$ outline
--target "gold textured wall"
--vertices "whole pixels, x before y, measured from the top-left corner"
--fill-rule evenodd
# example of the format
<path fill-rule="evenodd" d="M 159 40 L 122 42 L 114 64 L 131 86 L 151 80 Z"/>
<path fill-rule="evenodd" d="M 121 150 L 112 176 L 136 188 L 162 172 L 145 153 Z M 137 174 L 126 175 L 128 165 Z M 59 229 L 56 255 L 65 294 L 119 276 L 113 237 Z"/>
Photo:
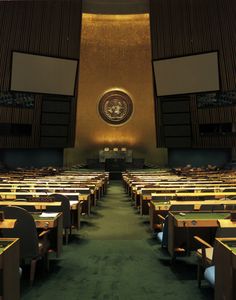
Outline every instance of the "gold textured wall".
<path fill-rule="evenodd" d="M 165 150 L 156 148 L 156 141 L 154 109 L 151 55 L 149 14 L 110 16 L 112 15 L 103 15 L 83 14 L 82 19 L 81 47 L 79 73 L 79 89 L 77 105 L 76 136 L 75 149 L 67 149 L 65 152 L 65 164 L 69 165 L 78 162 L 85 162 L 87 158 L 94 158 L 98 157 L 98 151 L 106 146 L 125 146 L 133 151 L 134 158 L 145 158 L 146 162 L 154 163 L 165 164 L 167 160 L 167 154 Z M 98 104 L 101 97 L 105 92 L 114 89 L 118 89 L 128 93 L 133 102 L 133 113 L 131 117 L 125 124 L 118 126 L 112 126 L 106 123 L 100 116 L 98 112 Z"/>

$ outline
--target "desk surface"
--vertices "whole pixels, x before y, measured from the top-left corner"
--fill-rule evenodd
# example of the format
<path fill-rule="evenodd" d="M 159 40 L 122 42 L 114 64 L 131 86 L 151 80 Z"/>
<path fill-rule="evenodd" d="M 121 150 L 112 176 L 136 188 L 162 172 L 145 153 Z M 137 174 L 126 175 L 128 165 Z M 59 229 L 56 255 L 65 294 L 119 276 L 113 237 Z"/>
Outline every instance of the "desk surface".
<path fill-rule="evenodd" d="M 0 238 L 0 256 L 4 251 L 8 250 L 8 248 L 19 240 L 19 238 Z"/>
<path fill-rule="evenodd" d="M 173 197 L 198 197 L 215 196 L 221 197 L 230 196 L 236 196 L 236 189 L 235 192 L 229 192 L 225 191 L 219 192 L 190 192 L 172 193 L 151 193 L 151 196 L 154 197 L 172 196 Z"/>
<path fill-rule="evenodd" d="M 218 227 L 219 225 L 219 220 L 227 219 L 227 222 L 231 224 L 233 228 L 235 226 L 229 219 L 231 214 L 228 212 L 189 212 L 185 213 L 175 212 L 170 212 L 169 214 L 173 216 L 174 220 L 174 225 L 177 227 Z"/>
<path fill-rule="evenodd" d="M 236 207 L 236 200 L 219 200 L 215 199 L 217 200 L 204 200 L 182 201 L 178 200 L 162 201 L 154 201 L 156 200 L 151 201 L 151 203 L 155 208 L 155 210 L 169 210 L 172 205 L 181 205 L 179 206 L 186 205 L 194 205 L 194 209 L 200 209 L 201 205 L 210 205 L 208 206 L 217 205 L 235 205 Z"/>
<path fill-rule="evenodd" d="M 56 213 L 56 215 L 54 216 L 50 216 L 49 213 L 46 217 L 46 213 L 44 218 L 43 216 L 42 218 L 41 213 L 32 213 L 32 215 L 33 217 L 37 228 L 42 228 L 46 229 L 53 228 L 57 227 L 59 218 L 60 218 L 62 217 L 62 213 Z"/>
<path fill-rule="evenodd" d="M 224 246 L 235 255 L 236 255 L 236 239 L 234 238 L 230 239 L 232 238 L 220 238 L 216 239 L 221 242 L 220 243 L 224 244 L 222 245 Z"/>
<path fill-rule="evenodd" d="M 230 215 L 232 215 L 228 212 L 191 212 L 183 213 L 175 212 L 171 212 L 171 213 L 177 221 L 178 220 L 214 220 L 230 218 Z"/>
<path fill-rule="evenodd" d="M 4 219 L 4 220 L 0 222 L 0 229 L 14 228 L 15 224 L 17 220 L 15 219 Z"/>
<path fill-rule="evenodd" d="M 0 191 L 0 195 L 2 196 L 7 195 L 5 196 L 16 195 L 27 195 L 31 196 L 29 195 L 40 196 L 50 196 L 51 193 L 45 192 L 47 191 L 43 192 L 27 192 L 29 191 L 25 192 L 4 192 Z M 68 196 L 78 196 L 81 194 L 78 192 L 73 192 L 75 193 L 69 192 L 61 192 L 57 194 L 62 194 Z"/>

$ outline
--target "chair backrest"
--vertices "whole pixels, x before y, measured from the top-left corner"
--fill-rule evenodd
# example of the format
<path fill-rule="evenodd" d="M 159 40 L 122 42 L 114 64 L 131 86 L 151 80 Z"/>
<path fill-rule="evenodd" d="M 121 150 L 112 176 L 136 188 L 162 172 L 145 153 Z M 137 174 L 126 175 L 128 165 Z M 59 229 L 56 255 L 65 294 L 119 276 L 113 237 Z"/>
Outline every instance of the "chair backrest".
<path fill-rule="evenodd" d="M 38 236 L 36 227 L 35 222 L 31 214 L 23 208 L 15 206 L 1 206 L 0 210 L 4 212 L 5 219 L 17 219 L 14 229 L 2 229 L 2 233 L 3 237 L 16 237 L 20 238 L 20 255 L 21 259 L 31 258 L 39 256 Z"/>
<path fill-rule="evenodd" d="M 146 188 L 142 190 L 142 195 L 151 195 L 151 193 L 155 193 L 155 189 L 154 188 L 148 189 L 147 190 Z"/>
<path fill-rule="evenodd" d="M 203 211 L 215 211 L 222 210 L 220 211 L 224 210 L 224 204 L 209 204 L 211 205 L 206 204 L 202 204 L 200 207 L 200 210 Z"/>
<path fill-rule="evenodd" d="M 171 205 L 169 210 L 172 211 L 193 211 L 194 209 L 194 205 L 186 204 L 174 204 L 176 205 Z"/>
<path fill-rule="evenodd" d="M 224 207 L 227 207 L 224 209 L 229 210 L 231 211 L 236 210 L 236 204 L 228 204 Z"/>
<path fill-rule="evenodd" d="M 61 202 L 61 206 L 47 206 L 46 211 L 49 212 L 62 212 L 63 214 L 63 228 L 69 228 L 71 225 L 71 221 L 70 206 L 70 202 L 68 197 L 64 195 L 60 194 L 50 194 L 49 197 L 54 199 L 56 201 Z"/>
<path fill-rule="evenodd" d="M 160 194 L 157 196 L 152 196 L 152 200 L 157 201 L 163 202 L 164 201 L 168 201 L 172 199 L 174 197 L 170 196 L 161 196 Z"/>
<path fill-rule="evenodd" d="M 236 235 L 236 227 L 221 227 L 219 226 L 216 231 L 215 239 L 216 238 L 230 238 L 234 237 L 235 239 Z M 214 246 L 213 259 L 213 263 L 215 260 L 215 255 L 214 257 L 215 249 L 216 249 L 214 244 Z"/>
<path fill-rule="evenodd" d="M 25 199 L 26 200 L 31 198 L 33 197 L 29 194 L 27 194 L 29 191 L 28 190 L 24 190 L 21 189 L 16 192 L 25 193 L 26 193 L 26 194 L 18 195 L 16 195 L 16 199 L 19 200 Z"/>
<path fill-rule="evenodd" d="M 22 208 L 26 210 L 31 213 L 34 212 L 41 212 L 34 207 L 36 206 L 30 205 L 21 205 L 20 200 L 19 203 L 17 206 Z"/>
<path fill-rule="evenodd" d="M 203 192 L 210 193 L 214 193 L 215 189 L 214 191 L 214 188 L 210 189 L 211 188 L 207 189 L 202 189 L 201 192 L 202 192 L 205 193 Z"/>
<path fill-rule="evenodd" d="M 236 189 L 234 188 L 226 188 L 222 191 L 225 192 L 235 192 L 236 194 Z"/>
<path fill-rule="evenodd" d="M 11 192 L 11 189 L 9 188 L 3 188 L 5 189 L 1 189 L 2 194 L 4 192 Z"/>

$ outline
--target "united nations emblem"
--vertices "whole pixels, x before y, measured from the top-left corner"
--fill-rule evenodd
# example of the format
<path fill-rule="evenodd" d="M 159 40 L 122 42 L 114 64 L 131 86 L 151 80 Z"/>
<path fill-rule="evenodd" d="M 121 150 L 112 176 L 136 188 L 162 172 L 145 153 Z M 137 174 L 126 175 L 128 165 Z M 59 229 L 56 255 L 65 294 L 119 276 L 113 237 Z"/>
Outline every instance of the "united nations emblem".
<path fill-rule="evenodd" d="M 99 103 L 99 112 L 104 121 L 114 125 L 118 125 L 123 123 L 127 121 L 130 117 L 133 111 L 133 104 L 131 99 L 127 94 L 123 92 L 118 90 L 114 90 L 106 93 L 103 95 Z"/>

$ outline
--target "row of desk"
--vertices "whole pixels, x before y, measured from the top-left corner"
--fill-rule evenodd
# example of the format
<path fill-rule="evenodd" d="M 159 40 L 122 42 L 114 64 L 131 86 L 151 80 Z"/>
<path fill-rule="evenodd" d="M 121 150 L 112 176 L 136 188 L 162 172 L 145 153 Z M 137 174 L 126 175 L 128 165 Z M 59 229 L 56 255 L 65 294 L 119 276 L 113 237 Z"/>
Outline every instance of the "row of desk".
<path fill-rule="evenodd" d="M 106 193 L 107 186 L 109 182 L 109 173 L 97 172 L 91 173 L 79 171 L 68 171 L 52 176 L 48 176 L 44 173 L 43 177 L 41 173 L 39 177 L 34 175 L 30 176 L 30 171 L 22 178 L 18 179 L 15 172 L 13 178 L 10 174 L 0 174 L 0 207 L 9 206 L 19 206 L 29 210 L 33 208 L 32 214 L 37 230 L 50 230 L 50 250 L 56 253 L 57 257 L 61 255 L 63 240 L 63 214 L 60 209 L 61 201 L 52 201 L 49 195 L 58 193 L 68 197 L 70 201 L 71 220 L 73 228 L 80 229 L 80 215 L 85 214 L 90 215 L 91 207 L 96 204 L 99 199 Z M 20 298 L 19 287 L 19 258 L 19 239 L 0 239 L 0 271 L 1 277 L 0 286 L 0 299 L 9 300 L 17 300 Z M 5 228 L 9 229 L 14 227 L 17 221 L 14 219 L 5 219 L 0 222 L 0 231 Z M 12 259 L 12 272 L 14 276 L 6 270 L 6 265 L 5 261 L 9 262 L 12 255 L 17 259 Z M 51 214 L 44 211 L 53 206 L 59 212 Z M 14 290 L 9 287 L 15 286 Z M 8 263 L 7 268 L 10 266 Z"/>
<path fill-rule="evenodd" d="M 152 232 L 157 232 L 163 225 L 163 219 L 166 220 L 167 244 L 167 250 L 173 262 L 178 255 L 187 255 L 200 248 L 193 236 L 198 236 L 212 245 L 218 228 L 235 228 L 236 234 L 236 220 L 232 217 L 231 213 L 235 211 L 236 205 L 236 174 L 234 171 L 216 172 L 207 174 L 203 172 L 199 174 L 192 174 L 188 177 L 177 176 L 168 170 L 155 170 L 151 172 L 127 172 L 123 174 L 123 180 L 125 189 L 130 196 L 132 205 L 138 209 L 141 215 L 149 214 L 150 218 L 150 225 Z M 230 247 L 218 239 L 218 243 L 221 243 L 221 255 L 216 254 L 216 274 L 215 299 L 235 300 L 235 288 L 236 284 L 235 273 L 235 268 L 232 263 L 235 259 L 236 239 L 236 235 L 231 237 L 228 241 L 234 240 L 235 248 Z M 226 269 L 231 270 L 230 275 L 227 280 L 223 277 Z M 222 253 L 228 253 L 224 256 L 231 257 L 222 263 Z"/>

